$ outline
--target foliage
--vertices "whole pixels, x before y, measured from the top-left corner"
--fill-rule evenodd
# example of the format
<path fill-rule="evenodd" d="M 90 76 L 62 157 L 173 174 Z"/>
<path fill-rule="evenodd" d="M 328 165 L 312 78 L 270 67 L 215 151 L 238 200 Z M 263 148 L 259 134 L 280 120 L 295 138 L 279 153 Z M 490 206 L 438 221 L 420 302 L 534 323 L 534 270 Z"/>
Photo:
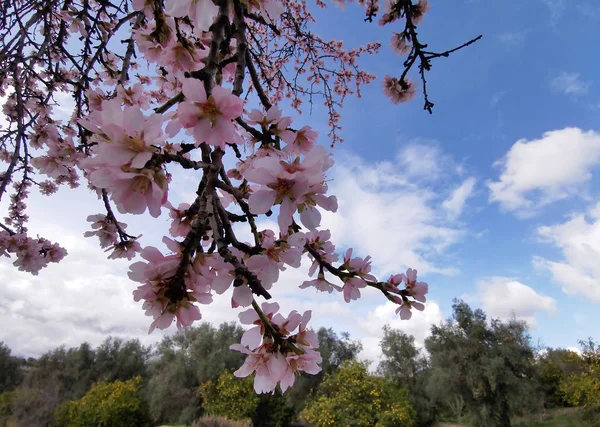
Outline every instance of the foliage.
<path fill-rule="evenodd" d="M 258 405 L 259 398 L 256 394 L 252 393 L 253 385 L 253 379 L 248 377 L 238 380 L 229 372 L 225 370 L 216 380 L 207 382 L 201 385 L 201 393 L 203 401 L 203 406 L 205 414 L 215 416 L 221 416 L 233 420 L 243 420 L 252 418 Z"/>
<path fill-rule="evenodd" d="M 247 377 L 240 380 L 235 377 L 228 371 L 224 371 L 217 379 L 202 384 L 201 391 L 203 408 L 205 415 L 224 417 L 231 420 L 246 420 L 251 419 L 255 425 L 266 426 L 272 425 L 283 426 L 288 424 L 293 416 L 293 410 L 287 406 L 287 399 L 278 391 L 272 394 L 256 395 L 253 391 L 253 380 Z"/>
<path fill-rule="evenodd" d="M 581 340 L 582 351 L 581 360 L 582 372 L 578 374 L 572 374 L 567 379 L 562 382 L 560 387 L 568 403 L 574 406 L 582 406 L 592 412 L 600 412 L 600 349 L 591 338 L 586 342 Z"/>
<path fill-rule="evenodd" d="M 150 356 L 150 347 L 144 347 L 138 339 L 134 339 L 126 341 L 120 338 L 108 337 L 105 341 L 96 348 L 94 356 L 94 371 L 93 375 L 94 381 L 105 381 L 110 382 L 118 380 L 125 381 L 140 376 L 138 377 L 147 378 L 147 363 Z"/>
<path fill-rule="evenodd" d="M 12 356 L 10 348 L 2 342 L 0 342 L 0 393 L 11 391 L 22 382 L 22 373 L 20 369 L 22 362 L 19 358 Z"/>
<path fill-rule="evenodd" d="M 147 406 L 141 395 L 140 390 L 142 380 L 140 376 L 127 381 L 101 382 L 96 384 L 79 400 L 66 402 L 56 411 L 56 421 L 58 425 L 66 427 L 115 427 L 146 426 L 150 425 Z"/>
<path fill-rule="evenodd" d="M 156 423 L 178 423 L 189 424 L 201 415 L 202 405 L 198 390 L 202 383 L 216 379 L 223 371 L 238 368 L 244 358 L 239 354 L 228 350 L 230 344 L 241 339 L 244 330 L 233 323 L 223 323 L 217 328 L 207 323 L 203 323 L 198 326 L 180 330 L 170 336 L 165 336 L 158 345 L 149 368 L 150 378 L 146 391 L 152 417 Z"/>
<path fill-rule="evenodd" d="M 417 425 L 424 426 L 432 424 L 436 418 L 435 406 L 427 393 L 427 383 L 429 379 L 429 365 L 427 359 L 415 345 L 414 337 L 399 330 L 394 330 L 387 326 L 383 326 L 383 337 L 380 343 L 382 352 L 382 358 L 377 369 L 378 373 L 390 379 L 399 386 L 407 387 L 410 402 L 417 414 Z"/>
<path fill-rule="evenodd" d="M 339 335 L 334 332 L 333 329 L 321 327 L 317 332 L 319 347 L 318 347 L 323 359 L 322 366 L 322 371 L 315 375 L 300 375 L 296 380 L 294 385 L 288 393 L 289 400 L 296 411 L 300 412 L 311 395 L 319 386 L 326 374 L 331 374 L 337 371 L 342 364 L 347 361 L 355 360 L 358 354 L 362 349 L 362 345 L 359 341 L 351 340 L 348 333 L 344 332 Z"/>
<path fill-rule="evenodd" d="M 4 392 L 0 394 L 0 427 L 5 427 L 12 415 L 12 408 L 13 404 L 14 392 Z"/>
<path fill-rule="evenodd" d="M 312 425 L 319 427 L 339 425 L 362 427 L 406 426 L 410 427 L 415 425 L 415 413 L 408 400 L 408 390 L 396 387 L 384 378 L 369 374 L 367 364 L 354 361 L 345 363 L 336 373 L 327 375 L 317 392 L 313 400 L 309 402 L 300 415 L 304 419 Z"/>
<path fill-rule="evenodd" d="M 54 411 L 60 403 L 60 391 L 61 387 L 59 381 L 55 378 L 44 383 L 42 387 L 34 388 L 23 386 L 15 389 L 12 404 L 12 411 L 13 417 L 19 425 L 30 427 L 46 427 L 52 422 Z"/>
<path fill-rule="evenodd" d="M 478 309 L 474 311 L 464 301 L 456 300 L 453 306 L 453 318 L 438 326 L 432 326 L 431 335 L 426 341 L 426 347 L 431 356 L 431 375 L 429 383 L 430 394 L 441 404 L 448 406 L 448 400 L 460 396 L 473 419 L 474 425 L 487 427 L 500 426 L 510 426 L 510 413 L 521 413 L 526 408 L 530 410 L 541 408 L 541 401 L 534 378 L 534 356 L 527 330 L 526 324 L 513 320 L 505 322 L 495 319 L 488 322 L 484 312 Z"/>
<path fill-rule="evenodd" d="M 251 427 L 252 423 L 249 421 L 236 421 L 230 420 L 226 418 L 220 417 L 202 417 L 193 423 L 191 427 Z"/>
<path fill-rule="evenodd" d="M 537 374 L 547 402 L 548 407 L 568 406 L 569 405 L 561 388 L 561 384 L 570 376 L 580 374 L 584 368 L 581 357 L 576 352 L 566 349 L 555 349 L 549 348 L 539 358 L 537 362 Z"/>
<path fill-rule="evenodd" d="M 260 321 L 257 346 L 251 338 L 235 349 L 247 355 L 242 377 L 256 373 L 255 391 L 287 390 L 300 372 L 318 374 L 321 359 L 305 330 L 311 312 L 289 314 L 303 317 L 302 322 L 264 314 L 257 299 L 271 300 L 270 290 L 279 280 L 279 272 L 308 260 L 313 266 L 301 287 L 340 292 L 346 302 L 360 298 L 362 288 L 370 287 L 395 304 L 401 318 L 410 319 L 412 309 L 423 310 L 428 288 L 411 269 L 381 281 L 372 274 L 370 256 L 347 251 L 341 263 L 328 230 L 320 230 L 322 211 L 337 212 L 337 199 L 328 192 L 328 170 L 335 164 L 325 146 L 341 141 L 339 109 L 348 95 L 360 95 L 361 87 L 374 81 L 376 76 L 364 71 L 359 58 L 378 52 L 382 44 L 375 41 L 347 49 L 341 41 L 325 39 L 312 32 L 315 6 L 325 8 L 328 3 L 285 0 L 143 0 L 61 1 L 20 0 L 0 2 L 0 88 L 6 125 L 0 131 L 0 159 L 8 165 L 0 175 L 0 197 L 8 195 L 7 214 L 0 223 L 0 254 L 6 255 L 19 270 L 37 275 L 43 268 L 66 257 L 66 250 L 28 230 L 27 197 L 33 189 L 51 197 L 61 186 L 78 187 L 84 182 L 99 196 L 101 213 L 89 212 L 90 230 L 84 235 L 97 238 L 110 259 L 142 257 L 130 265 L 129 278 L 139 284 L 133 296 L 151 317 L 150 330 L 189 326 L 202 318 L 199 305 L 212 303 L 214 293 L 230 296 L 232 307 L 252 307 Z M 379 26 L 394 27 L 392 50 L 404 57 L 398 70 L 382 79 L 384 93 L 394 105 L 412 100 L 418 91 L 408 72 L 420 80 L 425 110 L 432 113 L 426 78 L 434 59 L 446 57 L 478 40 L 480 36 L 452 49 L 437 52 L 424 41 L 418 29 L 430 7 L 428 0 L 359 1 L 369 24 L 377 15 Z M 78 399 L 95 380 L 126 380 L 134 370 L 140 376 L 142 350 L 132 364 L 115 365 L 109 353 L 121 346 L 110 341 L 100 354 L 111 367 L 101 371 L 109 376 L 98 378 L 88 369 L 93 360 L 89 346 L 81 349 L 80 364 L 63 370 L 70 379 L 56 378 L 63 385 L 59 398 Z M 318 98 L 324 102 L 329 135 L 317 145 L 317 131 L 284 115 L 281 106 L 290 106 L 300 113 L 303 99 L 312 105 Z M 170 224 L 160 224 L 166 249 L 158 248 L 122 221 L 125 214 L 171 217 Z M 60 93 L 68 94 L 76 104 L 68 118 L 58 117 L 53 108 Z M 187 386 L 179 410 L 191 414 L 195 395 Z M 172 189 L 193 181 L 195 189 L 178 200 Z M 274 213 L 278 220 L 273 229 L 259 230 L 258 226 Z M 178 366 L 168 375 L 187 376 L 187 366 Z M 191 382 L 209 380 L 197 372 Z M 242 226 L 252 238 L 242 238 Z M 111 369 L 125 365 L 127 373 Z M 160 409 L 156 417 L 171 416 Z M 151 396 L 158 402 L 163 391 Z"/>

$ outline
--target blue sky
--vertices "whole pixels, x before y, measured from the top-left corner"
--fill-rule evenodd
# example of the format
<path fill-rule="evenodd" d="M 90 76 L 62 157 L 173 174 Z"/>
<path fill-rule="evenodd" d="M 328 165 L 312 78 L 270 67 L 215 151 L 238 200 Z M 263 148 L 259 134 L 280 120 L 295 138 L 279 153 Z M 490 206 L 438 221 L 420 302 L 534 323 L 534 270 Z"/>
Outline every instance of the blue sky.
<path fill-rule="evenodd" d="M 600 115 L 600 61 L 595 53 L 600 42 L 600 1 L 522 0 L 508 6 L 503 0 L 430 0 L 431 8 L 418 32 L 432 50 L 446 50 L 482 33 L 484 39 L 447 59 L 437 59 L 427 77 L 430 96 L 435 105 L 433 116 L 423 111 L 421 98 L 396 107 L 383 96 L 379 79 L 363 89 L 363 99 L 348 98 L 342 113 L 344 143 L 334 148 L 336 163 L 330 188 L 340 199 L 339 215 L 324 215 L 323 225 L 330 228 L 340 251 L 353 246 L 357 255 L 373 255 L 375 272 L 384 276 L 413 266 L 430 286 L 429 305 L 409 322 L 401 322 L 378 294 L 366 292 L 363 300 L 347 305 L 340 295 L 325 296 L 297 289 L 308 266 L 284 274 L 275 296 L 285 310 L 314 308 L 314 324 L 349 332 L 365 344 L 364 357 L 375 358 L 383 324 L 404 329 L 422 342 L 430 326 L 451 315 L 452 298 L 460 297 L 494 317 L 508 318 L 513 315 L 530 323 L 533 338 L 553 347 L 574 347 L 579 339 L 595 336 L 600 318 Z M 156 342 L 161 334 L 145 335 L 150 321 L 130 296 L 135 285 L 126 279 L 127 262 L 109 262 L 92 241 L 79 238 L 89 228 L 84 217 L 102 210 L 87 189 L 60 193 L 52 204 L 37 194 L 31 197 L 32 221 L 30 229 L 50 238 L 65 241 L 71 255 L 62 265 L 52 266 L 35 278 L 15 271 L 6 261 L 0 261 L 0 274 L 6 285 L 0 300 L 0 321 L 9 328 L 0 328 L 0 337 L 20 354 L 35 355 L 61 344 L 76 345 L 85 340 L 96 344 L 110 334 Z M 392 30 L 363 22 L 360 8 L 350 4 L 345 12 L 332 8 L 316 12 L 318 32 L 325 38 L 343 39 L 348 47 L 379 39 L 383 43 L 382 54 L 364 59 L 363 68 L 379 76 L 401 73 L 402 59 L 387 49 Z M 128 218 L 133 233 L 144 233 L 143 244 L 153 244 L 167 228 L 165 214 L 158 220 Z M 236 319 L 225 298 L 203 309 L 204 319 L 214 323 Z M 311 115 L 297 116 L 295 124 L 309 124 L 322 132 L 320 142 L 326 145 L 326 118 L 319 107 Z M 184 200 L 191 182 L 181 178 L 173 196 Z"/>

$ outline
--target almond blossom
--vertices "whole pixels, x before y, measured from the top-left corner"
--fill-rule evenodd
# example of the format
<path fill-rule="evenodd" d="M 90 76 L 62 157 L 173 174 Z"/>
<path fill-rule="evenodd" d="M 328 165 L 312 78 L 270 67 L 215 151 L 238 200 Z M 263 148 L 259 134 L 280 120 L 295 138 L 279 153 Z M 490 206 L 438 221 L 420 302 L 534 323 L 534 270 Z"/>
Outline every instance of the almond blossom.
<path fill-rule="evenodd" d="M 0 39 L 9 40 L 1 59 L 0 94 L 6 125 L 0 133 L 0 199 L 8 214 L 0 223 L 0 256 L 8 257 L 16 268 L 35 274 L 66 256 L 66 250 L 28 230 L 27 198 L 33 188 L 50 197 L 64 184 L 75 189 L 82 180 L 99 200 L 102 213 L 88 216 L 91 227 L 83 236 L 94 237 L 110 259 L 130 259 L 129 278 L 138 284 L 132 295 L 149 317 L 149 332 L 173 326 L 183 329 L 202 319 L 201 305 L 212 303 L 215 293 L 227 299 L 233 309 L 241 308 L 240 321 L 249 327 L 239 343 L 230 348 L 247 356 L 235 376 L 255 375 L 254 388 L 260 393 L 289 390 L 299 372 L 315 374 L 321 371 L 317 334 L 308 328 L 312 311 L 281 313 L 273 297 L 289 286 L 329 293 L 340 292 L 348 303 L 370 290 L 395 303 L 401 319 L 410 319 L 413 309 L 423 310 L 428 287 L 411 268 L 382 282 L 375 277 L 368 254 L 355 255 L 349 248 L 341 260 L 330 231 L 321 229 L 322 210 L 337 212 L 337 198 L 329 193 L 329 171 L 334 165 L 333 154 L 325 148 L 341 141 L 341 106 L 348 95 L 361 96 L 361 88 L 376 79 L 359 64 L 362 57 L 379 53 L 380 42 L 348 47 L 342 40 L 326 39 L 312 31 L 315 18 L 305 1 L 254 0 L 214 2 L 210 0 L 133 0 L 130 8 L 108 2 L 72 2 L 67 7 L 51 0 L 40 9 L 30 0 L 6 3 L 5 25 L 0 30 Z M 416 28 L 429 8 L 428 0 L 361 2 L 368 22 L 378 17 L 383 25 L 394 24 L 392 50 L 408 57 L 393 77 L 385 76 L 382 90 L 394 105 L 416 97 L 415 70 L 422 82 L 426 110 L 431 111 L 424 78 L 434 58 L 444 57 L 461 48 L 435 53 L 418 36 Z M 304 101 L 323 103 L 327 123 L 300 121 Z M 170 217 L 153 221 L 151 234 L 136 229 L 151 219 L 126 223 L 129 214 L 158 218 L 165 207 Z M 281 271 L 300 268 L 308 262 L 308 277 L 291 284 L 281 280 Z M 72 97 L 74 108 L 66 114 L 59 101 L 64 93 Z M 152 245 L 153 230 L 163 235 L 161 249 Z M 299 112 L 295 120 L 282 107 L 287 104 Z M 318 140 L 321 124 L 328 128 Z"/>
<path fill-rule="evenodd" d="M 176 123 L 181 124 L 184 128 L 189 129 L 198 144 L 203 142 L 224 149 L 227 143 L 236 144 L 241 143 L 241 138 L 237 133 L 233 120 L 242 114 L 242 100 L 221 86 L 215 86 L 208 98 L 204 86 L 200 81 L 193 79 L 185 79 L 182 86 L 182 91 L 187 100 L 179 104 L 176 121 L 166 128 L 172 136 L 177 128 Z"/>
<path fill-rule="evenodd" d="M 208 31 L 210 26 L 212 23 L 218 12 L 218 7 L 210 0 L 167 0 L 165 3 L 165 13 L 173 17 L 181 18 L 184 17 L 189 17 L 194 26 L 195 35 L 201 35 L 202 31 Z"/>

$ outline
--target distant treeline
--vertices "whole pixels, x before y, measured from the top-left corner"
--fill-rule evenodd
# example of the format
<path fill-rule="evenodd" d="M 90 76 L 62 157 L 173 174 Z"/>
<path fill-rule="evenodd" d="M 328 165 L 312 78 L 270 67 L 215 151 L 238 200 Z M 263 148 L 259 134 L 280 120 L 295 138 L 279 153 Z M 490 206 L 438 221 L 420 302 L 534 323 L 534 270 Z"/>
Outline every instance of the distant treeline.
<path fill-rule="evenodd" d="M 581 354 L 569 350 L 534 347 L 526 324 L 517 320 L 505 321 L 487 319 L 483 310 L 474 310 L 462 301 L 456 299 L 451 319 L 432 327 L 424 351 L 416 346 L 413 337 L 385 326 L 381 343 L 382 359 L 374 362 L 357 362 L 362 345 L 345 334 L 338 335 L 331 329 L 321 328 L 318 332 L 323 370 L 319 375 L 301 375 L 286 394 L 258 395 L 253 393 L 252 378 L 237 379 L 231 373 L 243 364 L 243 355 L 229 350 L 229 345 L 240 341 L 243 329 L 232 323 L 225 323 L 216 328 L 207 323 L 180 331 L 165 338 L 154 347 L 145 347 L 137 340 L 126 341 L 110 337 L 95 349 L 85 342 L 76 348 L 59 347 L 36 359 L 16 357 L 7 346 L 0 342 L 0 426 L 47 427 L 105 427 L 170 425 L 220 425 L 289 426 L 293 425 L 378 427 L 393 426 L 428 426 L 439 420 L 452 421 L 480 427 L 511 426 L 511 420 L 526 414 L 542 419 L 547 410 L 558 407 L 583 406 L 583 423 L 598 425 L 597 414 L 600 410 L 600 351 L 591 339 L 581 343 Z"/>

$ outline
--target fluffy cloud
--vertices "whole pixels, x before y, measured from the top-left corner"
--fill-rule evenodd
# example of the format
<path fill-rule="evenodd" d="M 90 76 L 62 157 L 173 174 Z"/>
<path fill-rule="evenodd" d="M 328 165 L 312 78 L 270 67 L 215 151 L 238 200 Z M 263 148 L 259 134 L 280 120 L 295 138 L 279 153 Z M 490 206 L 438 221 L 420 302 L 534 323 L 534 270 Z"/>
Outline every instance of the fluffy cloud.
<path fill-rule="evenodd" d="M 403 169 L 396 166 L 403 161 L 392 162 L 368 163 L 354 156 L 339 155 L 330 184 L 331 192 L 338 197 L 339 209 L 337 213 L 324 215 L 323 228 L 329 228 L 339 249 L 346 247 L 355 247 L 361 256 L 371 255 L 378 274 L 386 275 L 399 272 L 408 267 L 417 268 L 420 273 L 437 272 L 448 274 L 456 273 L 456 269 L 443 265 L 438 260 L 449 247 L 460 240 L 465 232 L 449 221 L 446 210 L 442 206 L 443 201 L 440 197 L 440 192 L 418 183 L 408 181 Z M 454 209 L 458 208 L 459 200 L 449 202 Z M 401 151 L 400 158 L 407 152 Z"/>
<path fill-rule="evenodd" d="M 145 343 L 156 343 L 161 337 L 159 330 L 148 337 L 147 332 L 151 319 L 145 316 L 140 303 L 133 302 L 131 293 L 137 285 L 127 278 L 128 261 L 109 261 L 94 239 L 84 239 L 82 235 L 90 226 L 85 220 L 87 215 L 102 211 L 102 206 L 86 188 L 71 191 L 61 191 L 50 199 L 33 193 L 28 202 L 31 214 L 30 232 L 62 243 L 70 253 L 65 260 L 42 271 L 38 277 L 19 272 L 5 259 L 0 259 L 0 274 L 3 292 L 0 296 L 0 322 L 11 327 L 0 329 L 0 337 L 17 353 L 35 356 L 59 345 L 76 346 L 85 340 L 96 346 L 109 335 L 125 338 L 140 338 Z M 323 226 L 331 228 L 339 251 L 349 246 L 354 247 L 358 256 L 372 255 L 377 274 L 385 275 L 400 272 L 409 267 L 419 268 L 419 273 L 435 272 L 452 273 L 457 271 L 443 264 L 443 256 L 449 246 L 457 242 L 464 233 L 448 217 L 446 208 L 442 207 L 444 200 L 456 199 L 450 206 L 459 204 L 456 193 L 424 186 L 423 181 L 408 178 L 398 170 L 398 162 L 367 163 L 353 156 L 338 155 L 331 183 L 332 193 L 339 196 L 340 206 L 339 214 L 324 217 Z M 313 310 L 312 327 L 333 327 L 337 332 L 349 331 L 353 339 L 364 339 L 365 348 L 376 347 L 384 322 L 401 325 L 423 342 L 422 321 L 433 322 L 442 319 L 437 304 L 429 304 L 425 314 L 417 313 L 410 322 L 400 322 L 392 306 L 374 309 L 383 301 L 380 293 L 366 290 L 360 302 L 346 304 L 340 294 L 318 294 L 312 289 L 302 290 L 297 287 L 307 278 L 308 261 L 299 269 L 289 269 L 282 273 L 278 284 L 273 290 L 274 300 L 280 303 L 282 312 Z M 160 245 L 160 237 L 168 228 L 168 220 L 165 214 L 156 220 L 145 216 L 118 216 L 127 223 L 132 234 L 143 234 L 142 245 Z M 200 307 L 205 321 L 215 324 L 237 319 L 238 310 L 231 310 L 229 296 L 216 296 L 213 304 Z M 378 322 L 375 329 L 366 328 L 356 312 L 369 313 Z M 420 150 L 413 145 L 408 151 L 402 151 L 398 159 L 408 163 L 411 155 Z M 185 191 L 178 191 L 179 185 L 175 190 L 177 198 L 185 199 Z M 434 157 L 444 163 L 444 156 L 438 152 Z M 276 227 L 267 220 L 260 227 Z M 437 162 L 432 160 L 431 172 L 435 171 Z"/>
<path fill-rule="evenodd" d="M 548 226 L 541 226 L 536 230 L 537 234 L 542 240 L 555 246 L 562 251 L 563 259 L 558 262 L 539 257 L 533 259 L 534 265 L 540 269 L 550 272 L 554 281 L 561 285 L 563 291 L 569 295 L 580 295 L 596 303 L 600 303 L 600 203 L 588 212 L 587 218 L 584 214 L 575 215 L 564 223 Z"/>
<path fill-rule="evenodd" d="M 499 318 L 503 320 L 511 319 L 513 316 L 519 320 L 526 321 L 531 327 L 535 327 L 537 323 L 535 316 L 537 312 L 546 312 L 552 314 L 557 313 L 556 302 L 553 298 L 539 294 L 532 288 L 513 279 L 502 277 L 494 277 L 479 281 L 477 287 L 479 291 L 478 296 L 482 303 L 483 309 L 490 318 Z"/>
<path fill-rule="evenodd" d="M 582 185 L 591 179 L 591 169 L 600 163 L 600 134 L 593 131 L 585 132 L 577 128 L 567 128 L 544 133 L 541 138 L 529 141 L 525 139 L 518 140 L 498 163 L 502 170 L 498 181 L 488 183 L 491 202 L 497 202 L 505 209 L 517 212 L 522 215 L 531 215 L 539 207 L 567 197 L 581 191 Z"/>
<path fill-rule="evenodd" d="M 587 3 L 577 4 L 577 9 L 581 15 L 593 20 L 593 21 L 597 21 L 600 20 L 600 7 L 592 5 L 593 4 Z"/>
<path fill-rule="evenodd" d="M 526 39 L 529 32 L 528 30 L 522 30 L 524 31 L 508 32 L 502 33 L 497 36 L 498 41 L 504 45 L 508 47 L 515 47 L 521 45 Z"/>
<path fill-rule="evenodd" d="M 581 80 L 579 73 L 562 72 L 552 80 L 550 86 L 555 91 L 564 93 L 566 95 L 576 96 L 583 95 L 587 94 L 591 83 Z"/>
<path fill-rule="evenodd" d="M 566 9 L 567 5 L 566 0 L 542 0 L 544 4 L 548 7 L 550 14 L 550 21 L 551 25 L 555 26 L 564 13 Z"/>
<path fill-rule="evenodd" d="M 466 201 L 472 194 L 474 190 L 476 182 L 476 179 L 472 177 L 469 177 L 459 186 L 452 192 L 449 198 L 442 203 L 442 207 L 447 210 L 452 217 L 456 217 L 460 216 L 465 206 Z"/>
<path fill-rule="evenodd" d="M 409 321 L 401 320 L 395 312 L 397 306 L 389 302 L 378 306 L 359 322 L 361 328 L 366 336 L 362 339 L 363 349 L 359 358 L 374 361 L 376 364 L 381 358 L 381 353 L 380 342 L 383 337 L 383 327 L 387 325 L 393 329 L 400 330 L 409 335 L 414 336 L 417 347 L 424 348 L 424 341 L 430 334 L 431 326 L 439 324 L 444 318 L 439 306 L 437 303 L 431 301 L 427 303 L 425 310 L 421 312 L 413 309 L 413 316 Z"/>

